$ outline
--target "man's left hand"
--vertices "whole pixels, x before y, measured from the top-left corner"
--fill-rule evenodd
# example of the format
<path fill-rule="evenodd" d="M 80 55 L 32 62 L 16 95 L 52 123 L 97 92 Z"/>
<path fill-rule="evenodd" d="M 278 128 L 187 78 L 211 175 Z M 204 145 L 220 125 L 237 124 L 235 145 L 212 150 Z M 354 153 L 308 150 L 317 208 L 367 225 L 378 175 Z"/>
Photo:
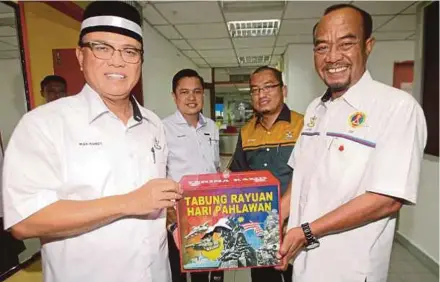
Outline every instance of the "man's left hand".
<path fill-rule="evenodd" d="M 306 239 L 302 228 L 298 227 L 297 228 L 293 228 L 289 230 L 283 240 L 282 245 L 276 257 L 281 260 L 281 264 L 275 268 L 282 271 L 286 270 L 290 260 L 297 255 L 300 250 L 304 247 L 306 243 Z"/>

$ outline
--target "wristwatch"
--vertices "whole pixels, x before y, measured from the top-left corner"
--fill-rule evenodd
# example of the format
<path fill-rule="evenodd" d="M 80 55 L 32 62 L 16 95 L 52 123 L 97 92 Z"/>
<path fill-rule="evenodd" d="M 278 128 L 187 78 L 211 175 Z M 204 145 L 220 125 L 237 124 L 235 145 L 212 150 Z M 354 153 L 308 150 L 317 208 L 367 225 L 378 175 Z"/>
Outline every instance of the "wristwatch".
<path fill-rule="evenodd" d="M 311 250 L 316 248 L 320 246 L 320 242 L 318 240 L 312 233 L 310 228 L 309 223 L 305 223 L 301 225 L 301 227 L 303 231 L 307 241 L 305 246 L 306 250 Z"/>
<path fill-rule="evenodd" d="M 169 225 L 168 226 L 167 228 L 170 233 L 172 233 L 176 230 L 178 226 L 177 223 L 173 223 Z"/>

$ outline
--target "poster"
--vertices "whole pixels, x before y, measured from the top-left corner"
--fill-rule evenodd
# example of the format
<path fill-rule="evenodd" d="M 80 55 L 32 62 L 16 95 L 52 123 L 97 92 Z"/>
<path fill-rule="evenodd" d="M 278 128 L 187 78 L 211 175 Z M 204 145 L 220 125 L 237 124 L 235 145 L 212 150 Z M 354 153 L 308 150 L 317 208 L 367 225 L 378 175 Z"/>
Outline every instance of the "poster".
<path fill-rule="evenodd" d="M 181 269 L 185 272 L 274 266 L 278 264 L 276 254 L 280 246 L 280 237 L 281 231 L 279 207 L 280 202 L 279 181 L 268 171 L 253 171 L 249 172 L 231 173 L 227 178 L 220 174 L 211 174 L 186 176 L 182 178 L 181 183 L 184 193 L 184 198 L 177 205 L 180 246 L 181 250 Z"/>

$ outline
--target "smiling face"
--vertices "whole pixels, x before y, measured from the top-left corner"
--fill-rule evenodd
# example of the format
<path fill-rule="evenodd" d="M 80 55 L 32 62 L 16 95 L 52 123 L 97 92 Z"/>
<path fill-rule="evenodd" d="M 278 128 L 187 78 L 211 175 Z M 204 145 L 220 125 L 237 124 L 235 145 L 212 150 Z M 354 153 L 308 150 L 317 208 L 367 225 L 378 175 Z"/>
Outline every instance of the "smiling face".
<path fill-rule="evenodd" d="M 263 114 L 272 114 L 278 112 L 283 106 L 287 91 L 286 86 L 282 86 L 274 74 L 272 70 L 265 70 L 260 72 L 254 73 L 251 77 L 250 84 L 252 103 L 252 105 L 256 112 Z M 256 90 L 259 92 L 252 93 L 252 90 Z"/>
<path fill-rule="evenodd" d="M 182 115 L 198 115 L 201 111 L 203 107 L 204 99 L 204 89 L 199 78 L 195 77 L 183 77 L 178 81 L 176 89 L 173 95 L 174 100 L 178 109 Z"/>
<path fill-rule="evenodd" d="M 63 83 L 59 81 L 49 81 L 44 87 L 41 91 L 41 94 L 45 99 L 47 103 L 50 102 L 54 101 L 58 99 L 66 96 L 66 85 Z"/>
<path fill-rule="evenodd" d="M 358 81 L 359 81 L 366 69 L 366 65 L 368 57 L 374 45 L 374 39 L 371 38 L 364 40 L 363 21 L 361 14 L 356 10 L 349 8 L 345 8 L 333 11 L 323 17 L 317 27 L 315 34 L 314 52 L 315 68 L 321 78 L 333 93 L 344 92 Z"/>
<path fill-rule="evenodd" d="M 86 82 L 102 97 L 113 100 L 119 100 L 127 97 L 138 81 L 141 73 L 141 61 L 135 64 L 127 63 L 123 60 L 120 52 L 116 50 L 110 59 L 106 60 L 100 59 L 95 56 L 90 48 L 87 47 L 77 48 L 77 56 L 80 66 L 83 71 Z M 116 49 L 130 48 L 141 49 L 141 43 L 131 37 L 109 32 L 92 32 L 85 35 L 82 39 L 82 43 L 92 42 L 96 42 L 108 44 Z"/>

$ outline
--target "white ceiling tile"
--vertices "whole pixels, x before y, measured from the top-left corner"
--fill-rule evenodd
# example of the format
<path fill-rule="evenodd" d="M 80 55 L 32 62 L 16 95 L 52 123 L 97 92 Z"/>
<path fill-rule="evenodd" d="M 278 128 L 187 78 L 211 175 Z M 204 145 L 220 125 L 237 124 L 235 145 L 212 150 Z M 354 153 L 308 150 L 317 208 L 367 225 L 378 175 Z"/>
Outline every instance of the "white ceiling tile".
<path fill-rule="evenodd" d="M 229 38 L 225 39 L 196 39 L 188 40 L 192 46 L 196 49 L 200 50 L 207 49 L 230 49 L 232 48 L 231 43 Z"/>
<path fill-rule="evenodd" d="M 343 3 L 347 3 L 350 1 L 342 1 L 338 2 L 332 1 L 289 1 L 284 15 L 284 19 L 307 18 L 320 18 L 323 14 L 326 8 L 330 7 L 331 5 Z"/>
<path fill-rule="evenodd" d="M 178 49 L 183 50 L 190 50 L 192 49 L 191 46 L 189 46 L 185 40 L 171 40 L 171 41 Z"/>
<path fill-rule="evenodd" d="M 0 42 L 0 49 L 1 51 L 8 50 L 16 50 L 17 48 L 6 43 Z"/>
<path fill-rule="evenodd" d="M 1 4 L 0 7 L 0 13 L 13 13 L 14 11 L 14 10 L 11 6 L 3 4 Z"/>
<path fill-rule="evenodd" d="M 377 32 L 373 33 L 373 35 L 378 41 L 385 40 L 404 40 L 413 34 L 413 32 Z"/>
<path fill-rule="evenodd" d="M 239 66 L 238 62 L 234 62 L 236 63 L 221 63 L 211 64 L 212 67 L 237 67 Z"/>
<path fill-rule="evenodd" d="M 274 65 L 275 64 L 276 64 L 280 61 L 281 57 L 282 56 L 277 55 L 276 56 L 272 56 L 270 64 Z"/>
<path fill-rule="evenodd" d="M 383 26 L 376 30 L 380 32 L 385 31 L 415 31 L 416 29 L 416 16 L 414 15 L 399 15 L 394 18 Z"/>
<path fill-rule="evenodd" d="M 208 24 L 186 25 L 176 25 L 176 27 L 184 37 L 189 39 L 204 38 L 226 38 L 229 36 L 226 27 L 225 23 L 219 23 L 215 24 Z"/>
<path fill-rule="evenodd" d="M 270 37 L 262 37 L 242 38 L 234 38 L 233 41 L 235 48 L 239 49 L 240 48 L 244 48 L 265 47 L 272 47 L 276 38 L 273 36 L 268 36 Z"/>
<path fill-rule="evenodd" d="M 275 47 L 274 51 L 274 55 L 279 55 L 284 53 L 286 49 L 286 47 Z"/>
<path fill-rule="evenodd" d="M 143 16 L 147 21 L 153 25 L 162 24 L 167 24 L 166 20 L 157 12 L 151 4 L 146 4 L 142 10 Z"/>
<path fill-rule="evenodd" d="M 417 10 L 417 7 L 418 1 L 414 1 L 412 5 L 406 8 L 401 14 L 416 14 Z"/>
<path fill-rule="evenodd" d="M 0 36 L 16 36 L 16 30 L 13 28 L 9 26 L 0 26 Z"/>
<path fill-rule="evenodd" d="M 313 43 L 313 39 L 312 34 L 308 35 L 303 35 L 283 36 L 279 36 L 277 41 L 276 46 L 285 46 L 292 43 Z"/>
<path fill-rule="evenodd" d="M 200 55 L 206 58 L 207 57 L 230 57 L 235 56 L 233 49 L 222 49 L 220 50 L 201 50 L 199 51 Z"/>
<path fill-rule="evenodd" d="M 182 54 L 183 53 L 187 56 L 191 58 L 200 58 L 200 57 L 196 51 L 192 50 L 182 50 Z"/>
<path fill-rule="evenodd" d="M 213 57 L 211 58 L 205 58 L 208 63 L 212 65 L 215 64 L 226 64 L 237 63 L 237 58 L 235 57 Z"/>
<path fill-rule="evenodd" d="M 174 24 L 185 23 L 203 23 L 224 22 L 218 6 L 217 2 L 212 1 L 188 2 L 182 2 L 176 3 L 170 3 L 164 2 L 155 4 L 155 6 L 168 21 Z"/>
<path fill-rule="evenodd" d="M 293 19 L 291 20 L 283 20 L 281 24 L 280 35 L 289 35 L 304 34 L 308 34 L 312 35 L 313 27 L 318 21 L 317 19 Z"/>
<path fill-rule="evenodd" d="M 18 50 L 14 50 L 16 51 L 0 51 L 0 58 L 3 59 L 9 59 L 20 58 L 20 54 Z"/>
<path fill-rule="evenodd" d="M 239 21 L 248 20 L 261 20 L 276 19 L 280 19 L 282 14 L 281 10 L 277 11 L 257 12 L 248 12 L 234 13 L 236 12 L 225 13 L 226 22 L 227 21 L 236 21 L 241 20 Z"/>
<path fill-rule="evenodd" d="M 373 31 L 377 28 L 381 26 L 385 23 L 392 19 L 394 17 L 392 16 L 372 16 L 373 24 Z"/>
<path fill-rule="evenodd" d="M 169 39 L 182 39 L 182 38 L 172 25 L 161 25 L 159 26 L 155 26 L 155 28 L 159 30 L 162 35 Z"/>
<path fill-rule="evenodd" d="M 237 49 L 237 55 L 240 56 L 248 56 L 267 55 L 271 55 L 273 48 L 248 48 L 244 49 Z"/>
<path fill-rule="evenodd" d="M 17 47 L 18 45 L 18 38 L 16 36 L 13 36 L 9 37 L 0 37 L 0 41 L 3 42 L 7 43 L 8 44 L 12 46 L 10 47 Z"/>
<path fill-rule="evenodd" d="M 409 6 L 413 4 L 413 2 L 407 1 L 355 1 L 353 4 L 358 7 L 364 10 L 373 15 L 385 15 L 396 14 L 398 13 Z"/>
<path fill-rule="evenodd" d="M 192 58 L 191 60 L 198 65 L 202 64 L 206 64 L 206 61 L 201 58 Z"/>

